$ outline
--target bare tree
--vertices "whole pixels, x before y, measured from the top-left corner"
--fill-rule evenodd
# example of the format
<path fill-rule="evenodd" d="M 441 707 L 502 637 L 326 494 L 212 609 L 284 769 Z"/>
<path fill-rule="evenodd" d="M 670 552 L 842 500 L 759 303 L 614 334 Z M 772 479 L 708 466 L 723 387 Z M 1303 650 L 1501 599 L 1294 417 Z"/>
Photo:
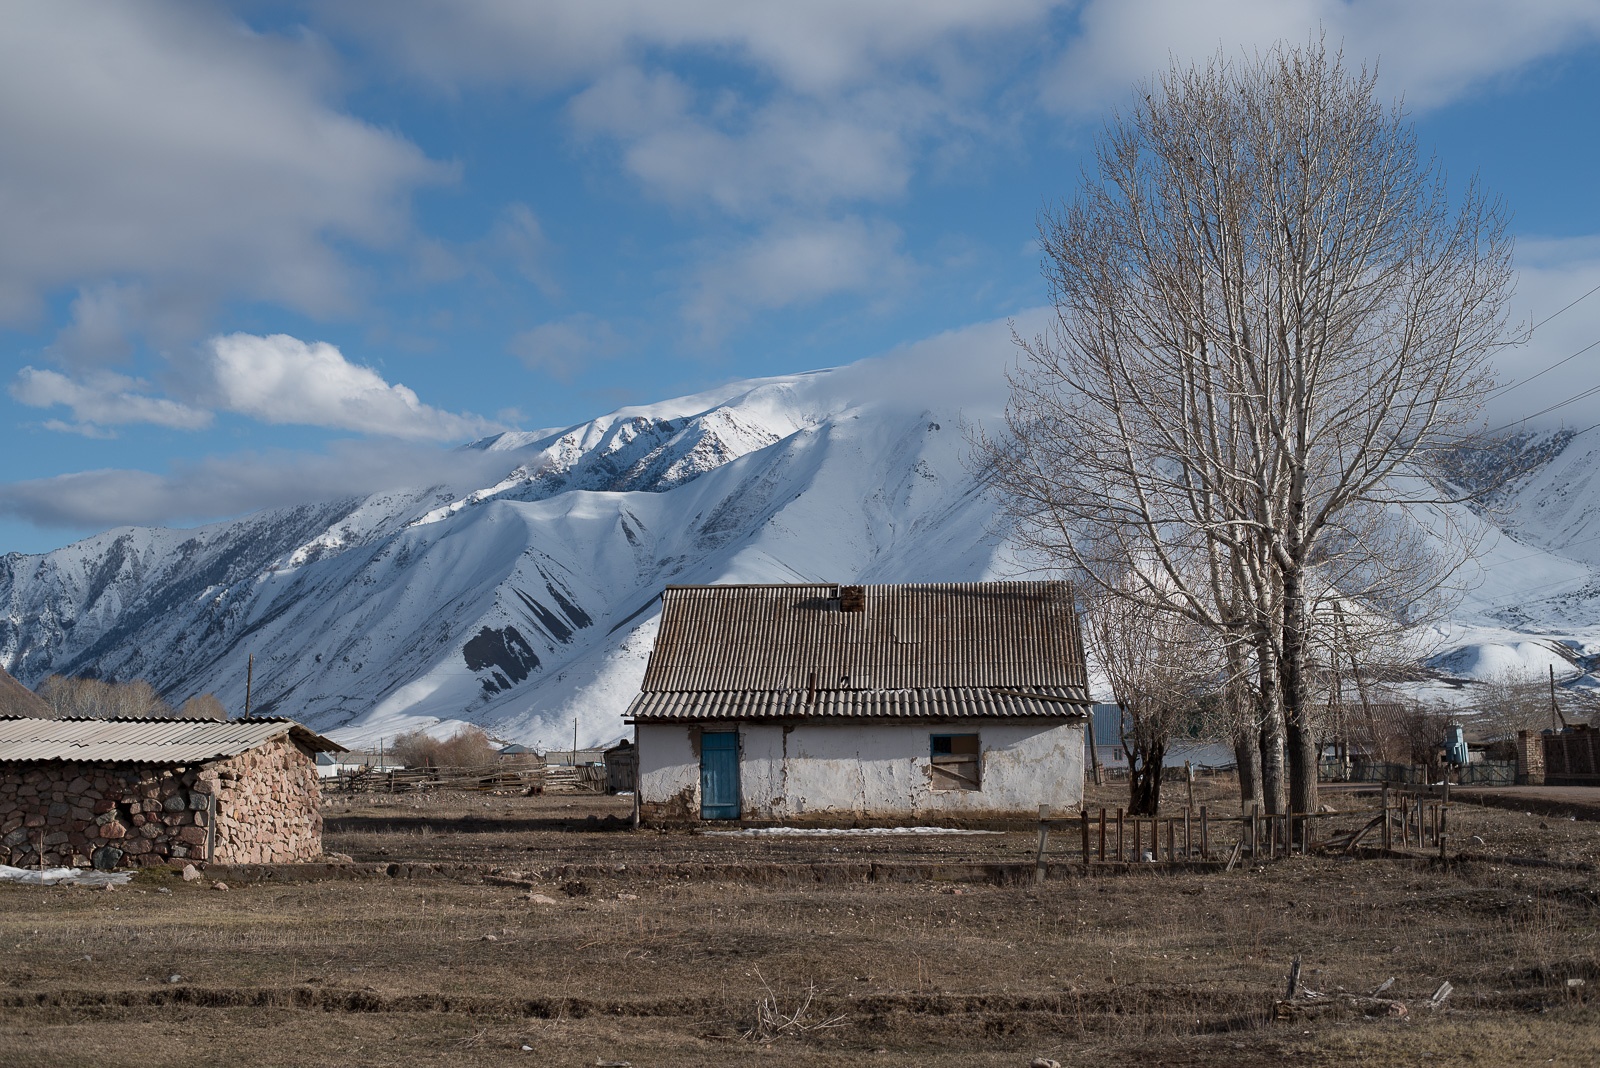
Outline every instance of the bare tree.
<path fill-rule="evenodd" d="M 1453 201 L 1435 165 L 1421 161 L 1402 111 L 1374 100 L 1374 77 L 1315 44 L 1276 48 L 1252 60 L 1173 69 L 1109 124 L 1075 200 L 1041 219 L 1044 268 L 1056 314 L 1046 334 L 1023 340 L 1004 433 L 985 452 L 1022 541 L 1110 592 L 1182 615 L 1218 633 L 1236 678 L 1253 696 L 1268 804 L 1280 804 L 1285 744 L 1292 811 L 1316 810 L 1317 743 L 1307 661 L 1317 606 L 1342 597 L 1404 624 L 1444 583 L 1471 546 L 1451 530 L 1441 503 L 1452 498 L 1428 472 L 1468 434 L 1490 377 L 1488 354 L 1504 334 L 1512 255 L 1501 207 L 1472 184 Z"/>
<path fill-rule="evenodd" d="M 40 684 L 38 692 L 52 707 L 58 718 L 126 719 L 131 718 L 171 718 L 175 713 L 147 681 L 141 679 L 123 683 L 115 683 L 94 679 L 75 679 L 52 674 Z"/>
<path fill-rule="evenodd" d="M 1559 718 L 1553 707 L 1550 679 L 1547 675 L 1524 669 L 1508 667 L 1494 673 L 1476 688 L 1471 709 L 1480 728 L 1486 728 L 1500 737 L 1514 739 L 1519 731 L 1538 731 L 1557 726 Z"/>
<path fill-rule="evenodd" d="M 485 731 L 480 727 L 464 725 L 447 739 L 434 738 L 421 729 L 401 734 L 394 739 L 391 749 L 393 759 L 408 767 L 477 767 L 493 762 L 497 755 L 497 749 Z"/>
<path fill-rule="evenodd" d="M 177 712 L 178 718 L 187 719 L 224 721 L 228 718 L 226 708 L 213 693 L 205 693 L 187 699 Z"/>
<path fill-rule="evenodd" d="M 1107 681 L 1123 718 L 1121 743 L 1129 764 L 1131 814 L 1157 816 L 1165 755 L 1175 733 L 1197 717 L 1202 695 L 1215 691 L 1222 674 L 1211 636 L 1184 618 L 1131 599 L 1102 594 L 1094 598 L 1084 614 L 1084 632 L 1088 654 Z"/>

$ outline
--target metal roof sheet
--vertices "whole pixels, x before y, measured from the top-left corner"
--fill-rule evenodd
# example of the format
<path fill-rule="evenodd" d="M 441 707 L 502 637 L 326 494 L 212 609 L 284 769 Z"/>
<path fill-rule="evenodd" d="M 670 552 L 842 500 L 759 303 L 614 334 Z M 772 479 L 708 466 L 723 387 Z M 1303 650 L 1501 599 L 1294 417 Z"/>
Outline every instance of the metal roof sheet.
<path fill-rule="evenodd" d="M 1079 628 L 1070 587 L 1063 582 L 1016 582 L 846 586 L 831 584 L 696 586 L 668 586 L 664 592 L 661 624 L 642 687 L 643 692 L 867 690 L 905 691 L 1005 687 L 1086 689 L 1086 679 Z"/>
<path fill-rule="evenodd" d="M 806 691 L 732 691 L 683 693 L 661 692 L 640 694 L 629 707 L 626 717 L 638 722 L 690 722 L 710 720 L 791 720 L 1026 718 L 1069 719 L 1085 717 L 1089 703 L 1080 689 L 1052 688 L 1034 696 L 989 689 L 939 688 L 910 690 L 819 691 L 810 702 Z"/>
<path fill-rule="evenodd" d="M 121 720 L 0 718 L 0 762 L 39 762 L 48 761 L 158 765 L 187 765 L 233 756 L 286 735 L 302 747 L 313 751 L 342 752 L 344 747 L 287 719 L 259 719 L 220 721 L 125 719 Z"/>

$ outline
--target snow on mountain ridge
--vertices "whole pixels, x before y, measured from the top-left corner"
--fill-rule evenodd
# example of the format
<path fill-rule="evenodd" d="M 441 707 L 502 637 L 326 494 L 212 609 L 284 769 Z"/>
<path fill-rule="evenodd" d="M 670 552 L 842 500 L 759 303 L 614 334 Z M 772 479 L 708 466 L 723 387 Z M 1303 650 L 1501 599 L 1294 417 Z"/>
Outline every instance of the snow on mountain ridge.
<path fill-rule="evenodd" d="M 992 511 L 973 492 L 960 459 L 962 440 L 952 421 L 886 408 L 827 404 L 814 387 L 824 373 L 737 384 L 711 394 L 621 412 L 535 440 L 498 439 L 480 450 L 506 456 L 505 475 L 495 481 L 384 492 L 361 500 L 264 513 L 191 531 L 124 529 L 36 557 L 9 556 L 0 567 L 0 657 L 30 683 L 56 671 L 147 678 L 175 701 L 210 689 L 236 710 L 242 706 L 245 655 L 256 655 L 254 708 L 295 717 L 354 741 L 413 727 L 475 722 L 532 741 L 576 715 L 595 737 L 610 736 L 643 668 L 658 590 L 670 581 L 887 578 L 978 578 L 992 572 L 997 548 L 986 527 Z"/>
<path fill-rule="evenodd" d="M 456 483 L 388 490 L 368 497 L 261 513 L 188 531 L 121 528 L 43 555 L 0 559 L 0 662 L 31 685 L 53 671 L 147 678 L 173 700 L 212 690 L 234 711 L 243 708 L 245 657 L 256 655 L 255 710 L 294 716 L 347 742 L 366 742 L 418 727 L 442 731 L 475 722 L 508 739 L 559 744 L 578 720 L 581 741 L 615 737 L 653 641 L 658 593 L 668 583 L 795 581 L 973 581 L 1012 576 L 1027 570 L 994 531 L 996 509 L 965 465 L 959 413 L 911 399 L 862 401 L 845 388 L 872 376 L 819 372 L 729 385 L 695 397 L 624 409 L 574 427 L 476 441 Z M 1572 537 L 1600 542 L 1600 485 L 1590 486 L 1597 446 L 1582 436 L 1564 442 L 1497 501 L 1504 514 L 1455 516 L 1482 529 L 1486 554 L 1463 579 L 1472 586 L 1440 648 L 1482 648 L 1455 661 L 1467 668 L 1543 656 L 1552 642 L 1600 648 L 1589 553 L 1573 558 L 1561 548 Z M 1528 599 L 1547 582 L 1554 597 Z"/>

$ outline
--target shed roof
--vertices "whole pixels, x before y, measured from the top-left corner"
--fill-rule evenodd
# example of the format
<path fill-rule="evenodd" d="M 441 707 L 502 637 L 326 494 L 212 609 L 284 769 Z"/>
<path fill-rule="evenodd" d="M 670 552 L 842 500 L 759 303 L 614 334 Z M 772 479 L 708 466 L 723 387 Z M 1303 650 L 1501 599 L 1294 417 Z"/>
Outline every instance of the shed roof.
<path fill-rule="evenodd" d="M 317 752 L 342 752 L 344 747 L 287 719 L 256 719 L 223 721 L 132 719 L 45 719 L 0 717 L 0 762 L 64 762 L 142 765 L 189 765 L 237 755 L 285 735 L 304 748 Z"/>
<path fill-rule="evenodd" d="M 831 584 L 670 586 L 664 591 L 660 628 L 639 695 L 627 713 L 636 720 L 847 718 L 1063 717 L 1082 714 L 1077 706 L 1088 704 L 1081 640 L 1070 587 L 1063 582 L 1017 582 L 844 586 Z"/>

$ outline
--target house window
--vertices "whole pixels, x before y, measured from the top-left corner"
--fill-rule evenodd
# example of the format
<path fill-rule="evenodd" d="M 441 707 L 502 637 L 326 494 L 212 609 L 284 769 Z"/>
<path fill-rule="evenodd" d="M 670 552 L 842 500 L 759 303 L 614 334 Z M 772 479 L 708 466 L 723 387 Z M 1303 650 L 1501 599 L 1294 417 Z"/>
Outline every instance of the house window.
<path fill-rule="evenodd" d="M 935 734 L 930 736 L 930 753 L 932 768 L 932 789 L 937 790 L 981 790 L 979 734 Z"/>

